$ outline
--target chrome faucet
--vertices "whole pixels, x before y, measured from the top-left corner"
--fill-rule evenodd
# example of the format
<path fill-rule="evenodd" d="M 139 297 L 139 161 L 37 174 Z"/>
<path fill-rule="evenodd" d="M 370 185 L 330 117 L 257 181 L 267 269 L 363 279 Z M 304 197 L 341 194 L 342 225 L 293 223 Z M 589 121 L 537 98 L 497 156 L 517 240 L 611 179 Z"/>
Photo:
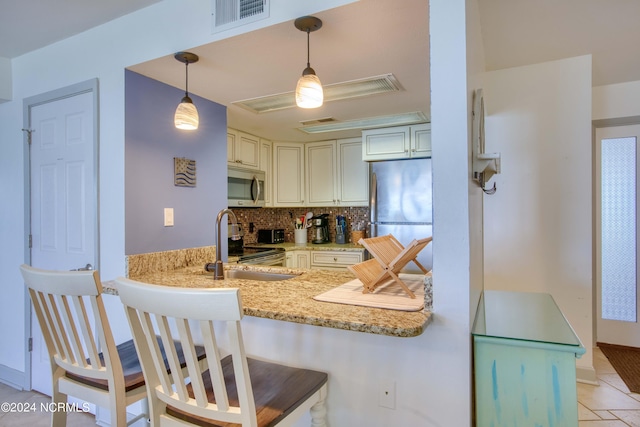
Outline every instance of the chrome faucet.
<path fill-rule="evenodd" d="M 216 224 L 217 236 L 215 269 L 213 279 L 216 280 L 224 280 L 224 269 L 221 257 L 221 220 L 226 212 L 232 223 L 231 228 L 231 240 L 240 240 L 239 229 L 236 216 L 230 209 L 226 208 L 221 210 L 218 214 L 216 220 Z"/>

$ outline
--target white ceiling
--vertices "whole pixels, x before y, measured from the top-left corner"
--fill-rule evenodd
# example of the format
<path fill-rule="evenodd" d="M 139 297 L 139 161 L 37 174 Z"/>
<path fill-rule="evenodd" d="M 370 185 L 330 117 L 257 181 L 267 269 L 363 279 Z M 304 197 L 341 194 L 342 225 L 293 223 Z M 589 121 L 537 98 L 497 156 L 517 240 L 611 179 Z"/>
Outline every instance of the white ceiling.
<path fill-rule="evenodd" d="M 13 58 L 77 34 L 162 0 L 102 0 L 96 1 L 76 0 L 0 0 L 0 57 Z"/>
<path fill-rule="evenodd" d="M 314 110 L 290 109 L 257 115 L 232 105 L 233 101 L 291 91 L 306 64 L 306 34 L 297 30 L 291 21 L 203 46 L 185 49 L 200 55 L 200 62 L 189 66 L 189 92 L 228 106 L 228 125 L 271 139 L 282 141 L 304 141 L 345 137 L 359 133 L 331 133 L 310 137 L 296 129 L 301 121 L 330 117 L 345 120 L 421 110 L 429 117 L 428 2 L 424 0 L 361 0 L 352 4 L 316 14 L 323 22 L 323 28 L 311 34 L 311 63 L 324 85 L 393 72 L 405 91 L 351 100 L 334 101 Z M 593 57 L 593 86 L 640 80 L 640 59 L 636 45 L 640 37 L 640 0 L 478 0 L 487 69 L 491 70 L 524 65 L 591 53 Z M 156 2 L 152 0 L 128 0 L 88 2 L 84 0 L 12 1 L 0 0 L 0 56 L 14 57 Z M 184 85 L 184 66 L 170 55 L 130 68 L 137 72 L 182 89 Z"/>

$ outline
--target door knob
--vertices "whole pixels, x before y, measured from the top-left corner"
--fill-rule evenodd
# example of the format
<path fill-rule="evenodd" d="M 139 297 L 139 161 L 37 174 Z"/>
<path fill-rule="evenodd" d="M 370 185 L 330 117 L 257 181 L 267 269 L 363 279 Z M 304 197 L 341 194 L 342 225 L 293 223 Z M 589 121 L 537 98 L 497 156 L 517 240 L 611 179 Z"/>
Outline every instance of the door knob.
<path fill-rule="evenodd" d="M 78 269 L 73 269 L 70 271 L 93 271 L 93 267 L 92 265 L 88 263 L 85 267 L 77 268 Z"/>

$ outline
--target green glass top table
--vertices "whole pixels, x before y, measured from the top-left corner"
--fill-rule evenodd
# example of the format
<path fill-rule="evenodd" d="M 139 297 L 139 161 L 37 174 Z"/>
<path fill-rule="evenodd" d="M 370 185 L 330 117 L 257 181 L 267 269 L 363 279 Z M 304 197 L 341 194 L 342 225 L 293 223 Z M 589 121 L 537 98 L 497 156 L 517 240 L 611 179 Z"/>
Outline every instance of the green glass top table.
<path fill-rule="evenodd" d="M 577 354 L 583 354 L 585 350 L 576 334 L 553 299 L 551 295 L 544 293 L 502 291 L 486 290 L 481 297 L 472 332 L 473 336 L 481 336 L 574 346 Z"/>

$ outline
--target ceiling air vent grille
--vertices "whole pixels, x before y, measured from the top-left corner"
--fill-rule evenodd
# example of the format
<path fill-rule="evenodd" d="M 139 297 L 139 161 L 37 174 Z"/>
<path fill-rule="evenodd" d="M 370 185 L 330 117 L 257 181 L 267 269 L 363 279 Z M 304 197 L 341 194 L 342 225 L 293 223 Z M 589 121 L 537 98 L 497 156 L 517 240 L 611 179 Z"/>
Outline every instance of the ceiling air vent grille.
<path fill-rule="evenodd" d="M 222 31 L 269 17 L 269 0 L 211 0 L 212 14 L 212 28 L 214 33 Z"/>
<path fill-rule="evenodd" d="M 324 101 L 328 102 L 391 92 L 396 92 L 404 90 L 393 74 L 385 74 L 361 79 L 326 85 L 323 86 L 324 96 Z M 273 95 L 233 102 L 233 104 L 241 107 L 255 113 L 261 113 L 295 107 L 295 96 L 293 92 L 287 92 Z"/>

